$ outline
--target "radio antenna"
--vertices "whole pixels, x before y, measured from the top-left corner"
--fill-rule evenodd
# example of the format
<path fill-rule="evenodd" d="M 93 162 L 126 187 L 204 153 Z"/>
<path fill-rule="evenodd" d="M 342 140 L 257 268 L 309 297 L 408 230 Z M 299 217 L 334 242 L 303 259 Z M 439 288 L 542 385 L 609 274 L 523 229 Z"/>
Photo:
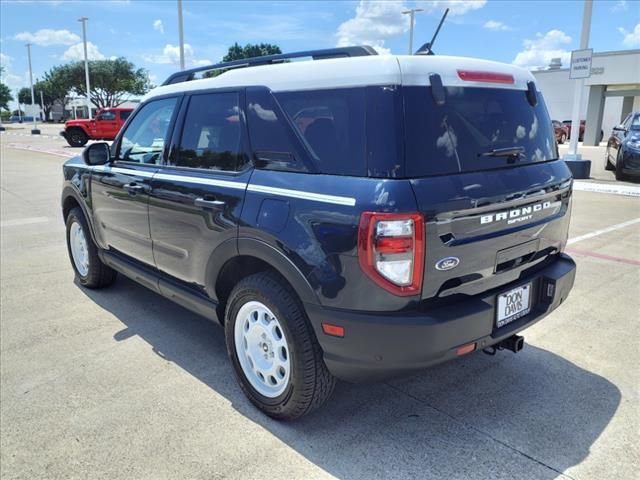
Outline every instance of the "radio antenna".
<path fill-rule="evenodd" d="M 433 55 L 435 54 L 432 48 L 438 34 L 449 12 L 449 8 L 447 8 L 444 13 L 431 40 L 430 42 L 426 43 L 416 51 L 415 55 Z"/>

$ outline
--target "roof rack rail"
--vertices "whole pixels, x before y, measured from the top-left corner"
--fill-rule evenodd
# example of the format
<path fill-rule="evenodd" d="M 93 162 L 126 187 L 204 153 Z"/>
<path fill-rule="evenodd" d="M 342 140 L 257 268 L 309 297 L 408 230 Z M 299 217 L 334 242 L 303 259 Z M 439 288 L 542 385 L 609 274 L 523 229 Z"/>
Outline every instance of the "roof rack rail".
<path fill-rule="evenodd" d="M 353 57 L 373 55 L 377 55 L 376 50 L 369 46 L 352 46 L 348 47 L 326 49 L 305 51 L 248 58 L 227 62 L 223 62 L 207 66 L 199 67 L 177 72 L 168 77 L 162 86 L 194 80 L 196 73 L 215 70 L 222 70 L 234 68 L 242 68 L 263 65 L 282 63 L 290 59 L 306 57 L 310 57 L 314 60 L 348 57 Z"/>

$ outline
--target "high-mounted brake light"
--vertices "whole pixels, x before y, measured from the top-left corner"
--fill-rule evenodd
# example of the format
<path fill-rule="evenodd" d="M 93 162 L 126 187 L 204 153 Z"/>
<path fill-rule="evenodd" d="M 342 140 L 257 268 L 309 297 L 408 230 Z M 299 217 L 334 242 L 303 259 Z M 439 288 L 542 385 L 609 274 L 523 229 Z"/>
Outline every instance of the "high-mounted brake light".
<path fill-rule="evenodd" d="M 514 84 L 514 79 L 513 75 L 494 72 L 479 71 L 457 70 L 458 75 L 461 80 L 468 81 L 484 82 L 491 83 L 495 83 Z"/>
<path fill-rule="evenodd" d="M 424 267 L 424 220 L 421 214 L 363 212 L 360 220 L 358 240 L 358 248 L 359 262 L 362 269 L 375 283 L 388 291 L 400 296 L 418 295 L 421 291 Z"/>

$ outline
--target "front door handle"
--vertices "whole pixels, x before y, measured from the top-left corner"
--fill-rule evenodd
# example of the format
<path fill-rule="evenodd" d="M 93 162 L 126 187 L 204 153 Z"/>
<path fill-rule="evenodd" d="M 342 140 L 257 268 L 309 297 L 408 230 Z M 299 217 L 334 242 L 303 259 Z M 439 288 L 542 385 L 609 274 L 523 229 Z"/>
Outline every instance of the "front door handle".
<path fill-rule="evenodd" d="M 194 205 L 199 207 L 212 209 L 215 210 L 222 210 L 225 205 L 224 201 L 217 200 L 207 199 L 199 197 L 194 200 Z"/>
<path fill-rule="evenodd" d="M 123 187 L 125 189 L 130 193 L 136 193 L 141 192 L 145 190 L 145 186 L 132 182 L 133 183 L 124 184 Z"/>

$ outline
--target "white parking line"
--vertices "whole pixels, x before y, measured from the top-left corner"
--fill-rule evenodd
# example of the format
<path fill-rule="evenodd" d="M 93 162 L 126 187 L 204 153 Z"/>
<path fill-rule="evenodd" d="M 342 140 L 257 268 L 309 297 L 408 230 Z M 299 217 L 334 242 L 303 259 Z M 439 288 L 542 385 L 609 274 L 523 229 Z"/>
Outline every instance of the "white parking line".
<path fill-rule="evenodd" d="M 586 182 L 574 181 L 573 189 L 577 191 L 581 191 L 622 195 L 640 197 L 640 187 L 625 185 Z"/>
<path fill-rule="evenodd" d="M 49 221 L 49 217 L 29 217 L 25 218 L 10 220 L 0 221 L 0 227 L 5 227 L 26 225 L 33 224 L 41 223 L 45 223 Z"/>
<path fill-rule="evenodd" d="M 591 232 L 577 237 L 571 238 L 567 241 L 568 245 L 572 244 L 588 239 L 607 233 L 638 223 L 640 223 L 640 217 L 635 219 L 631 220 L 608 227 Z"/>

